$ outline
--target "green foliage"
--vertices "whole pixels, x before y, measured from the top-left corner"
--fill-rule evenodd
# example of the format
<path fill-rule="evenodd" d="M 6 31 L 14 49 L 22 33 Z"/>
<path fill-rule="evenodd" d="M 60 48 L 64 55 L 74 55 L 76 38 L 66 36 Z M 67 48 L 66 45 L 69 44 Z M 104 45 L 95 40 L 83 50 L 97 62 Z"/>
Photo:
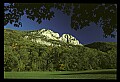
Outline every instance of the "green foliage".
<path fill-rule="evenodd" d="M 116 50 L 117 48 L 117 43 L 115 42 L 96 42 L 89 44 L 83 46 L 87 47 L 99 50 L 105 52 L 106 52 L 113 49 Z"/>
<path fill-rule="evenodd" d="M 20 20 L 23 15 L 26 14 L 27 18 L 33 21 L 35 21 L 40 24 L 42 21 L 43 20 L 51 20 L 54 16 L 54 12 L 50 10 L 53 8 L 62 11 L 63 13 L 68 15 L 71 16 L 71 28 L 75 29 L 76 30 L 80 28 L 81 29 L 85 27 L 85 26 L 89 26 L 91 22 L 94 22 L 96 24 L 100 24 L 101 28 L 102 28 L 104 33 L 104 37 L 111 36 L 111 37 L 115 37 L 115 35 L 111 33 L 114 33 L 112 32 L 117 31 L 117 4 L 109 4 L 105 3 L 99 4 L 88 4 L 70 3 L 37 3 L 9 3 L 6 5 L 4 5 L 4 26 L 8 24 L 8 23 L 12 24 L 16 27 L 22 26 L 22 22 Z"/>
<path fill-rule="evenodd" d="M 4 71 L 72 71 L 87 70 L 100 69 L 117 68 L 116 64 L 117 62 L 117 52 L 116 43 L 108 43 L 101 42 L 90 44 L 84 46 L 74 45 L 65 44 L 58 41 L 57 44 L 59 43 L 62 45 L 60 46 L 50 46 L 42 45 L 38 43 L 34 42 L 32 42 L 28 39 L 24 39 L 24 34 L 25 36 L 26 32 L 18 31 L 14 31 L 14 32 L 11 30 L 5 29 L 4 36 Z M 30 36 L 32 36 L 31 34 Z"/>

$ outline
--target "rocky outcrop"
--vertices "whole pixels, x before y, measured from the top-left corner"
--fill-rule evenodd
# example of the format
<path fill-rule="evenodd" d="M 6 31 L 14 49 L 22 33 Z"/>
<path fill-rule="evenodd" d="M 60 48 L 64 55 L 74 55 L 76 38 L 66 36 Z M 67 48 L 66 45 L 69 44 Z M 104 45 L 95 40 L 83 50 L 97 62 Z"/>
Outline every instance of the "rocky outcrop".
<path fill-rule="evenodd" d="M 35 36 L 36 38 L 33 39 L 33 37 L 31 40 L 38 43 L 46 45 L 50 46 L 48 45 L 53 45 L 53 43 L 49 42 L 49 40 L 53 40 L 60 41 L 70 44 L 75 45 L 81 45 L 82 46 L 82 44 L 80 44 L 78 40 L 76 38 L 69 34 L 63 34 L 60 38 L 60 35 L 59 34 L 52 31 L 50 30 L 42 29 L 40 30 L 31 32 L 31 34 Z M 25 36 L 25 38 L 28 38 L 30 36 Z M 37 35 L 36 36 L 36 34 L 37 34 Z M 43 38 L 44 38 L 44 39 L 43 40 Z"/>
<path fill-rule="evenodd" d="M 36 40 L 32 39 L 33 42 L 36 42 L 44 45 L 48 45 L 49 46 L 53 44 L 51 43 L 46 41 L 41 39 L 42 38 L 36 38 Z"/>
<path fill-rule="evenodd" d="M 47 37 L 47 39 L 59 40 L 57 39 L 60 37 L 59 34 L 54 32 L 50 30 L 43 29 L 40 31 L 41 35 L 43 35 Z"/>
<path fill-rule="evenodd" d="M 70 44 L 76 45 L 80 45 L 78 40 L 76 40 L 76 38 L 71 35 L 67 34 L 63 34 L 61 38 L 60 36 L 60 39 L 58 40 L 63 41 Z"/>

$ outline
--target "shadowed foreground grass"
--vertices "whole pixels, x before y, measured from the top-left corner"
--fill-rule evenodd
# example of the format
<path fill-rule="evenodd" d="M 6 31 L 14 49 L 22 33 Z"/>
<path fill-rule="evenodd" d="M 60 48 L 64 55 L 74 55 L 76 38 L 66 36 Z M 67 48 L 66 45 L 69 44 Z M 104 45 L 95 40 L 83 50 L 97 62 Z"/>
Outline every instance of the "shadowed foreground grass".
<path fill-rule="evenodd" d="M 105 69 L 101 70 L 93 70 L 79 71 L 57 71 L 51 72 L 47 71 L 43 72 L 4 72 L 4 78 L 7 79 L 117 79 L 116 76 L 117 72 L 116 74 L 117 70 L 115 69 Z"/>

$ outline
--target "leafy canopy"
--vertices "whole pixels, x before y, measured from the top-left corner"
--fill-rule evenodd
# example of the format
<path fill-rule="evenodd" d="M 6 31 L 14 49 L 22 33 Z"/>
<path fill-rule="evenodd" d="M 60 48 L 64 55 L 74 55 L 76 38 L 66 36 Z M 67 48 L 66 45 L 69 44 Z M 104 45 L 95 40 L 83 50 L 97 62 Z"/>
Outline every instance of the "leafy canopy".
<path fill-rule="evenodd" d="M 93 22 L 96 24 L 100 24 L 100 26 L 103 30 L 105 38 L 106 37 L 108 36 L 115 37 L 115 34 L 112 34 L 112 32 L 117 31 L 117 4 L 88 4 L 70 3 L 9 3 L 9 5 L 4 5 L 4 26 L 8 24 L 8 23 L 12 24 L 16 27 L 22 26 L 22 22 L 20 20 L 23 15 L 26 14 L 27 18 L 28 18 L 34 21 L 38 22 L 39 24 L 43 21 L 41 20 L 52 20 L 50 19 L 54 17 L 54 11 L 49 10 L 52 8 L 55 8 L 62 11 L 64 13 L 71 16 L 71 28 L 75 29 L 76 30 L 80 28 L 81 29 L 85 27 L 85 26 L 89 26 L 90 23 Z"/>

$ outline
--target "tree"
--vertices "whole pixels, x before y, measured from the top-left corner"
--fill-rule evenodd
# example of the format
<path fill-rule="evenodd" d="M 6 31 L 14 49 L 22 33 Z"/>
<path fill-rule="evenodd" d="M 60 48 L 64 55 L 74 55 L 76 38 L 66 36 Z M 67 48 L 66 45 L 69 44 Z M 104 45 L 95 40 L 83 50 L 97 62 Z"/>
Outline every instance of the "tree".
<path fill-rule="evenodd" d="M 31 41 L 23 38 L 24 36 L 23 37 L 21 36 L 25 34 L 24 32 L 14 31 L 15 32 L 14 34 L 12 30 L 5 29 L 4 32 L 4 71 L 44 71 L 48 70 L 50 71 L 59 70 L 64 71 L 62 70 L 69 71 L 76 71 L 83 70 L 102 69 L 106 69 L 110 68 L 115 69 L 117 68 L 117 43 L 113 42 L 97 42 L 93 43 L 83 46 L 77 45 L 73 45 L 62 43 L 63 42 L 59 43 L 63 46 L 50 46 L 44 45 L 37 43 Z"/>
<path fill-rule="evenodd" d="M 109 67 L 112 68 L 116 68 L 117 66 L 117 50 L 113 49 L 108 51 L 107 52 L 109 56 Z"/>
<path fill-rule="evenodd" d="M 7 71 L 12 71 L 17 68 L 18 64 L 18 59 L 15 55 L 15 52 L 12 51 L 12 47 L 7 45 L 5 45 L 4 50 L 4 70 Z"/>
<path fill-rule="evenodd" d="M 111 36 L 111 37 L 115 37 L 115 34 L 112 34 L 112 32 L 117 31 L 117 4 L 88 4 L 70 3 L 38 3 L 40 4 L 36 3 L 23 3 L 9 3 L 9 5 L 4 5 L 4 26 L 8 24 L 8 23 L 13 24 L 14 22 L 14 26 L 17 27 L 22 26 L 22 22 L 20 20 L 22 15 L 26 14 L 27 18 L 29 18 L 31 20 L 38 22 L 40 24 L 44 19 L 49 20 L 54 17 L 54 12 L 49 9 L 54 8 L 55 8 L 62 11 L 64 13 L 71 16 L 71 28 L 72 28 L 76 30 L 80 28 L 81 29 L 86 26 L 89 26 L 91 22 L 94 22 L 96 24 L 100 24 L 101 28 L 102 28 L 104 33 L 104 37 Z"/>

